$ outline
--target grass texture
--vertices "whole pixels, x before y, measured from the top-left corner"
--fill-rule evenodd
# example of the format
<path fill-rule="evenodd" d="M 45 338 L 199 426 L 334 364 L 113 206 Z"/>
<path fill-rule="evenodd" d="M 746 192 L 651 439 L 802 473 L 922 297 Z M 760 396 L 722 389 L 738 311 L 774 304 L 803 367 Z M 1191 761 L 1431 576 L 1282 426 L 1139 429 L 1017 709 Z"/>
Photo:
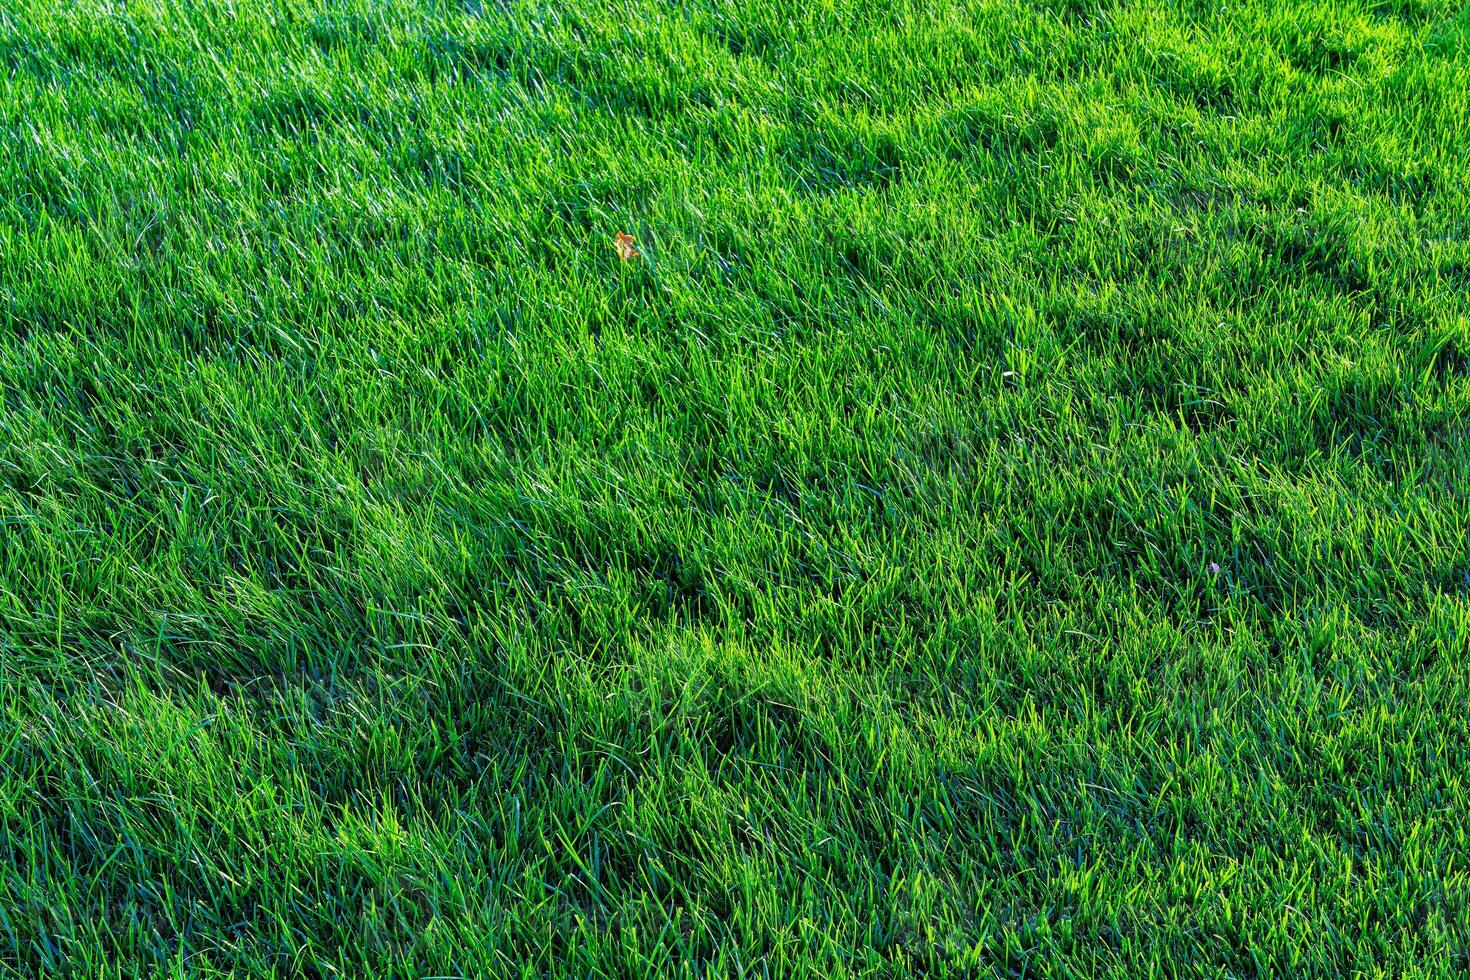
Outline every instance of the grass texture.
<path fill-rule="evenodd" d="M 0 974 L 21 976 L 338 977 L 1440 976 L 1470 967 L 1470 9 L 1449 0 L 1056 0 L 0 0 Z"/>

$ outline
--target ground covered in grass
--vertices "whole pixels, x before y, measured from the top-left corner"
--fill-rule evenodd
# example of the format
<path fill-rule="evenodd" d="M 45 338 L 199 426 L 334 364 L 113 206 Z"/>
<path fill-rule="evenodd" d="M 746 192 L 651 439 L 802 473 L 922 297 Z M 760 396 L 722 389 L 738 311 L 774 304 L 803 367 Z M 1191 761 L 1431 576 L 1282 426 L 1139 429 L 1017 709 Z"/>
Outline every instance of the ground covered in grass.
<path fill-rule="evenodd" d="M 717 976 L 1435 974 L 1470 969 L 1470 12 L 1451 0 L 1217 2 L 788 0 L 7 0 L 0 15 L 0 972 L 24 975 Z"/>

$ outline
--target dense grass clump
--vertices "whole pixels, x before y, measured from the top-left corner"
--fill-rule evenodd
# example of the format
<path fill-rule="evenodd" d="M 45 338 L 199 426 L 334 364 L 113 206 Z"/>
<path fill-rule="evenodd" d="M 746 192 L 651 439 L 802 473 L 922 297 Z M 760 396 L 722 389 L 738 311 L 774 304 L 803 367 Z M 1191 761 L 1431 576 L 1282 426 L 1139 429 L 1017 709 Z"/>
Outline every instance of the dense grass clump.
<path fill-rule="evenodd" d="M 0 973 L 30 976 L 1094 976 L 1437 975 L 1470 972 L 1470 12 L 1454 0 L 818 0 L 4 0 L 0 29 Z"/>

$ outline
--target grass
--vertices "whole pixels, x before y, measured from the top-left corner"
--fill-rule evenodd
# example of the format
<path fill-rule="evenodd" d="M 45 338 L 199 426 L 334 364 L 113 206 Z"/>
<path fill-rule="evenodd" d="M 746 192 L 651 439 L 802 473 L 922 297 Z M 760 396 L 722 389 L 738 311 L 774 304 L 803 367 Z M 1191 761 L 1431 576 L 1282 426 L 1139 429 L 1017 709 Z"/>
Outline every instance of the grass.
<path fill-rule="evenodd" d="M 0 973 L 20 976 L 1437 976 L 1470 970 L 1470 9 L 1449 0 L 1047 0 L 627 0 L 11 0 L 0 16 Z M 619 231 L 641 254 L 619 262 Z"/>

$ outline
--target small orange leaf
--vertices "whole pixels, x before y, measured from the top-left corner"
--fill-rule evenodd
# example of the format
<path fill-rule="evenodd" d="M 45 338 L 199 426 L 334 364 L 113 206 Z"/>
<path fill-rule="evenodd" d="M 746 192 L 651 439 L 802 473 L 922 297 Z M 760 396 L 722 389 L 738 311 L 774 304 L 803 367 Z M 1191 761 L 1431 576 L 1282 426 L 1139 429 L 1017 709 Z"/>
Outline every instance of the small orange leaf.
<path fill-rule="evenodd" d="M 640 253 L 637 248 L 633 236 L 621 231 L 615 235 L 614 243 L 618 256 L 624 263 L 639 257 Z"/>

